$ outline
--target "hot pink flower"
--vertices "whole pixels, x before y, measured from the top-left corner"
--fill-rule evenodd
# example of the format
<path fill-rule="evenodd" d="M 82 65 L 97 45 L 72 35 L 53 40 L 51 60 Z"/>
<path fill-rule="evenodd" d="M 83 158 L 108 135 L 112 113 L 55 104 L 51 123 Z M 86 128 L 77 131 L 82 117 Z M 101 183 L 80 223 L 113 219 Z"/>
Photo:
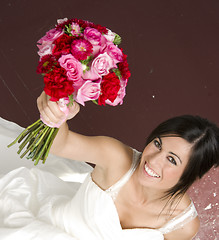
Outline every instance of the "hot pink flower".
<path fill-rule="evenodd" d="M 101 39 L 102 35 L 97 29 L 88 27 L 84 30 L 84 38 L 88 40 L 92 45 L 100 45 L 101 43 Z"/>
<path fill-rule="evenodd" d="M 87 80 L 77 92 L 75 99 L 76 101 L 84 106 L 86 101 L 93 100 L 95 100 L 99 98 L 100 92 L 100 83 L 97 83 Z"/>
<path fill-rule="evenodd" d="M 93 48 L 90 42 L 82 38 L 78 38 L 80 39 L 75 39 L 72 43 L 71 48 L 71 52 L 74 57 L 80 61 L 80 60 L 84 60 L 87 59 L 88 56 L 92 54 Z"/>
<path fill-rule="evenodd" d="M 103 76 L 108 74 L 110 69 L 113 68 L 117 68 L 117 67 L 114 62 L 112 58 L 105 52 L 106 53 L 100 54 L 93 60 L 91 67 L 91 71 L 93 71 L 97 73 L 98 75 Z"/>
<path fill-rule="evenodd" d="M 108 41 L 105 46 L 101 49 L 101 52 L 107 52 L 109 56 L 115 60 L 115 63 L 122 62 L 123 60 L 123 54 L 121 50 L 115 45 L 111 42 Z"/>
<path fill-rule="evenodd" d="M 66 54 L 68 55 L 64 55 L 58 60 L 61 66 L 62 67 L 66 70 L 66 74 L 69 80 L 71 80 L 75 83 L 81 79 L 82 73 L 83 72 L 81 63 L 70 54 Z"/>

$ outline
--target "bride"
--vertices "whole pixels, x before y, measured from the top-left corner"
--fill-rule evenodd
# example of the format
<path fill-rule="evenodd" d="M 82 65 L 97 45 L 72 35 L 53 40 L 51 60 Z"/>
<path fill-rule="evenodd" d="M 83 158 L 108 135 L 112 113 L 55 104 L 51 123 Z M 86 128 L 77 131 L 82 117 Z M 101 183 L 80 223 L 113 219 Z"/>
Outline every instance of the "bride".
<path fill-rule="evenodd" d="M 217 126 L 207 120 L 197 116 L 186 115 L 167 120 L 159 125 L 148 137 L 144 151 L 141 153 L 113 138 L 101 136 L 93 137 L 84 136 L 69 130 L 66 121 L 62 124 L 50 152 L 61 157 L 82 162 L 88 162 L 95 165 L 94 169 L 88 173 L 82 184 L 76 185 L 68 185 L 53 175 L 45 171 L 34 169 L 29 170 L 24 168 L 13 171 L 2 178 L 4 183 L 0 190 L 5 194 L 0 196 L 2 227 L 15 228 L 15 231 L 3 233 L 4 239 L 14 239 L 14 237 L 21 236 L 27 239 L 61 239 L 107 239 L 120 239 L 189 240 L 195 236 L 199 228 L 199 221 L 195 207 L 186 192 L 195 180 L 202 177 L 211 167 L 219 165 L 219 130 Z M 55 124 L 63 121 L 65 117 L 55 102 L 51 102 L 43 91 L 37 101 L 40 114 L 46 123 Z M 73 118 L 79 111 L 79 105 L 74 102 L 67 119 Z M 25 183 L 16 188 L 15 179 L 22 179 Z M 16 198 L 25 191 L 25 199 Z"/>

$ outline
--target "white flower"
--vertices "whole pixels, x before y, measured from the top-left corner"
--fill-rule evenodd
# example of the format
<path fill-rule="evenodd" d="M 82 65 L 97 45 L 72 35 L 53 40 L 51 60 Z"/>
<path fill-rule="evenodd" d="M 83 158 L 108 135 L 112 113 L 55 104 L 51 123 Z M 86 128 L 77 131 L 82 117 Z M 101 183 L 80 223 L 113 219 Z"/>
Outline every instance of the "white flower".
<path fill-rule="evenodd" d="M 58 25 L 63 23 L 67 21 L 68 19 L 69 18 L 66 18 L 62 19 L 58 19 L 57 22 Z"/>
<path fill-rule="evenodd" d="M 110 29 L 106 29 L 108 30 L 108 33 L 103 36 L 109 41 L 113 42 L 115 38 L 116 33 L 112 32 Z"/>

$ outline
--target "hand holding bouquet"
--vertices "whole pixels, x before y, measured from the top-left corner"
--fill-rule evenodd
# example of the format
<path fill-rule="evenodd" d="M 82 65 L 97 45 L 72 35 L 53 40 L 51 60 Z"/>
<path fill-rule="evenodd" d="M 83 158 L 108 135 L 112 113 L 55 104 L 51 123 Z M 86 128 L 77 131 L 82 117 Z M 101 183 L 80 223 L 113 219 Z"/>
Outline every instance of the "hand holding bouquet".
<path fill-rule="evenodd" d="M 104 27 L 87 21 L 75 19 L 69 20 L 65 18 L 57 21 L 58 24 L 39 40 L 37 45 L 39 49 L 38 53 L 40 57 L 37 72 L 43 75 L 45 87 L 44 88 L 45 93 L 50 96 L 50 101 L 58 102 L 60 108 L 67 117 L 69 111 L 68 107 L 75 101 L 84 106 L 86 101 L 92 101 L 99 105 L 103 105 L 107 104 L 113 106 L 123 103 L 127 82 L 130 76 L 130 72 L 128 67 L 127 58 L 122 49 L 117 46 L 121 43 L 121 37 L 115 33 Z M 41 159 L 44 163 L 48 155 L 49 150 L 60 126 L 66 119 L 61 122 L 55 124 L 51 124 L 41 117 L 40 119 L 25 129 L 9 146 L 17 142 L 22 142 L 19 147 L 18 154 L 26 147 L 24 153 L 20 156 L 23 157 L 28 153 L 28 158 L 32 159 L 36 166 Z"/>

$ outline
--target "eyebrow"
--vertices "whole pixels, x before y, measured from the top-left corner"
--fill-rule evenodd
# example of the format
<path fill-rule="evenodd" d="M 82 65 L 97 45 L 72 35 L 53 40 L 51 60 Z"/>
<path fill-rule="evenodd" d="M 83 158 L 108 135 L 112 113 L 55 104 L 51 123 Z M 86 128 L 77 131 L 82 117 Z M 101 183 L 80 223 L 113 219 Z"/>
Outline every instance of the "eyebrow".
<path fill-rule="evenodd" d="M 159 136 L 157 137 L 159 140 L 162 147 L 162 141 L 160 137 Z"/>

